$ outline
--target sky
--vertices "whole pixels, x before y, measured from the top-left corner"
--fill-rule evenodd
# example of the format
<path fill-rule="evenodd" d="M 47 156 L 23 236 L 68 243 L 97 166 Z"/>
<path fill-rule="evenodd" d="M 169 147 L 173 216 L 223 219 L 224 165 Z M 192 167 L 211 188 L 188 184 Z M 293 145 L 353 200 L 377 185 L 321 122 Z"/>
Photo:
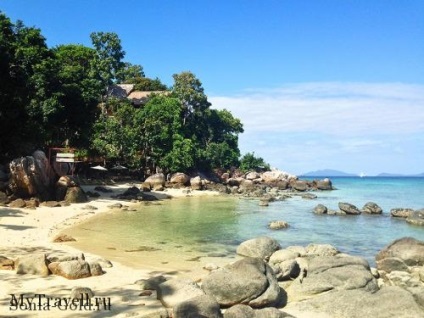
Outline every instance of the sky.
<path fill-rule="evenodd" d="M 172 86 L 172 74 L 190 70 L 200 79 L 213 108 L 226 108 L 243 122 L 245 131 L 240 137 L 239 147 L 242 153 L 253 152 L 276 168 L 296 174 L 322 169 L 334 169 L 352 173 L 374 175 L 382 172 L 410 174 L 424 173 L 424 0 L 394 0 L 204 0 L 200 1 L 130 0 L 112 1 L 104 0 L 0 0 L 0 10 L 14 21 L 21 19 L 25 25 L 40 28 L 50 47 L 62 44 L 76 43 L 91 46 L 90 32 L 117 32 L 126 53 L 125 60 L 143 66 L 146 76 L 159 79 Z"/>

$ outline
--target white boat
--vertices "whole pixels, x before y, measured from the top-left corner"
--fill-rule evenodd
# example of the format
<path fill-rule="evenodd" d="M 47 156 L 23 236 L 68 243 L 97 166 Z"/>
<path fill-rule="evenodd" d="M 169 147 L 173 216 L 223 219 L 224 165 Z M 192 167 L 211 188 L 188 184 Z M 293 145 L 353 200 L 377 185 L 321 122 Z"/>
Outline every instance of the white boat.
<path fill-rule="evenodd" d="M 359 177 L 363 178 L 364 177 L 366 176 L 364 172 L 360 172 Z"/>

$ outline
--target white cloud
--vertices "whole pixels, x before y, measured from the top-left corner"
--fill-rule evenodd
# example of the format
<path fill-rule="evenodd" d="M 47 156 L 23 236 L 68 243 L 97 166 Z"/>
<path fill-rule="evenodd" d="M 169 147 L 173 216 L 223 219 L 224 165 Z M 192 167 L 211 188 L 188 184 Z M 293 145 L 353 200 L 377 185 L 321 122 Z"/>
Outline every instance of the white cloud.
<path fill-rule="evenodd" d="M 227 108 L 244 123 L 246 130 L 253 131 L 298 132 L 307 132 L 322 133 L 334 135 L 366 135 L 370 133 L 391 134 L 400 134 L 424 131 L 424 85 L 413 85 L 392 83 L 386 84 L 348 83 L 308 83 L 286 85 L 278 89 L 247 90 L 244 94 L 233 96 L 213 96 L 209 98 L 215 108 Z"/>
<path fill-rule="evenodd" d="M 364 171 L 368 174 L 383 172 L 416 173 L 423 171 L 424 152 L 422 146 L 424 131 L 424 85 L 414 85 L 395 83 L 370 84 L 366 83 L 304 83 L 287 85 L 277 89 L 265 89 L 247 90 L 242 94 L 231 96 L 213 96 L 209 98 L 215 108 L 225 108 L 231 111 L 235 117 L 240 118 L 244 125 L 245 132 L 240 138 L 240 148 L 243 153 L 253 151 L 274 166 L 293 173 L 297 173 L 326 168 L 355 172 Z"/>

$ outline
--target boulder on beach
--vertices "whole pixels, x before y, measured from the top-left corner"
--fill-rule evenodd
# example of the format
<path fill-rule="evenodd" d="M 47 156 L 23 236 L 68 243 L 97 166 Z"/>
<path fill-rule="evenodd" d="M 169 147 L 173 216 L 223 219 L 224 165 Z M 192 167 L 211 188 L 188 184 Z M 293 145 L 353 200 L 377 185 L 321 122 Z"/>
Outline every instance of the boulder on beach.
<path fill-rule="evenodd" d="M 158 173 L 148 177 L 144 182 L 145 183 L 150 184 L 151 189 L 155 190 L 155 191 L 163 189 L 163 188 L 165 185 L 165 177 L 163 173 Z"/>
<path fill-rule="evenodd" d="M 331 180 L 327 178 L 326 178 L 322 180 L 316 180 L 314 183 L 315 187 L 319 190 L 333 190 L 333 188 Z"/>
<path fill-rule="evenodd" d="M 314 213 L 317 214 L 327 214 L 328 209 L 327 208 L 327 207 L 321 204 L 318 204 L 313 210 Z"/>
<path fill-rule="evenodd" d="M 48 267 L 53 274 L 64 277 L 71 280 L 83 278 L 92 276 L 90 270 L 90 265 L 88 262 L 81 260 L 69 260 L 71 261 L 57 262 L 53 262 L 48 265 Z"/>
<path fill-rule="evenodd" d="M 203 185 L 202 180 L 200 176 L 196 176 L 196 177 L 190 179 L 190 185 L 193 190 L 201 190 L 203 189 Z"/>
<path fill-rule="evenodd" d="M 175 173 L 171 176 L 170 181 L 170 183 L 175 184 L 180 186 L 184 186 L 188 185 L 190 181 L 190 177 L 187 174 L 183 173 Z"/>
<path fill-rule="evenodd" d="M 422 209 L 420 210 L 414 211 L 410 216 L 406 218 L 406 222 L 410 224 L 420 226 L 424 226 L 424 209 Z"/>
<path fill-rule="evenodd" d="M 396 240 L 387 246 L 382 249 L 376 256 L 376 262 L 380 261 L 385 258 L 394 257 L 401 259 L 403 262 L 409 266 L 424 266 L 424 242 L 410 237 L 407 237 Z"/>
<path fill-rule="evenodd" d="M 19 257 L 16 261 L 15 266 L 17 274 L 28 274 L 39 275 L 44 277 L 49 275 L 49 268 L 47 267 L 47 263 L 46 254 L 42 253 L 43 254 L 30 254 Z"/>
<path fill-rule="evenodd" d="M 297 180 L 291 183 L 291 187 L 295 190 L 302 192 L 307 190 L 309 187 L 308 182 L 303 180 Z"/>
<path fill-rule="evenodd" d="M 13 270 L 15 268 L 15 264 L 13 260 L 1 255 L 0 256 L 0 270 Z"/>
<path fill-rule="evenodd" d="M 289 224 L 287 222 L 283 221 L 271 221 L 268 225 L 269 228 L 273 230 L 285 229 L 289 227 Z"/>
<path fill-rule="evenodd" d="M 173 318 L 201 317 L 216 318 L 222 318 L 223 316 L 221 312 L 220 307 L 218 303 L 215 298 L 209 295 L 200 295 L 195 297 L 181 302 L 175 305 L 173 309 Z"/>
<path fill-rule="evenodd" d="M 202 288 L 206 294 L 214 297 L 221 306 L 231 306 L 237 304 L 246 304 L 252 307 L 257 308 L 268 306 L 274 306 L 284 302 L 284 294 L 279 285 L 271 267 L 261 259 L 248 257 L 234 263 L 212 272 L 207 276 L 203 280 Z"/>
<path fill-rule="evenodd" d="M 244 256 L 256 258 L 260 258 L 266 260 L 268 260 L 273 253 L 281 248 L 280 244 L 276 240 L 269 237 L 260 237 L 248 240 L 241 243 L 237 248 L 237 254 Z"/>
<path fill-rule="evenodd" d="M 205 294 L 203 290 L 194 282 L 190 280 L 185 279 L 181 279 L 175 278 L 164 282 L 159 284 L 157 288 L 158 294 L 158 298 L 164 306 L 169 308 L 177 306 L 178 304 L 199 296 L 201 296 Z"/>

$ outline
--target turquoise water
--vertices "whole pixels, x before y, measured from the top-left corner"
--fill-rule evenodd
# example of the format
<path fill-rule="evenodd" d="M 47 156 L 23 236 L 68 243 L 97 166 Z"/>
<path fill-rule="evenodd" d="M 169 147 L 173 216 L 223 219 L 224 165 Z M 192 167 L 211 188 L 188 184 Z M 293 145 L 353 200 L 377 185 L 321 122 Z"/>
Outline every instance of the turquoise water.
<path fill-rule="evenodd" d="M 173 262 L 176 258 L 232 256 L 238 244 L 242 241 L 262 235 L 266 235 L 277 239 L 283 247 L 294 245 L 307 245 L 311 243 L 328 243 L 337 247 L 340 251 L 364 257 L 373 265 L 375 253 L 394 240 L 408 235 L 424 241 L 424 227 L 418 227 L 407 224 L 404 220 L 390 217 L 390 209 L 400 207 L 417 209 L 424 208 L 424 178 L 366 178 L 332 178 L 333 185 L 339 190 L 315 192 L 318 198 L 314 200 L 302 199 L 299 195 L 283 201 L 273 202 L 267 207 L 260 207 L 258 201 L 225 196 L 211 197 L 196 197 L 173 199 L 141 207 L 137 212 L 115 212 L 93 218 L 73 229 L 70 233 L 81 242 L 91 242 L 79 248 L 89 249 L 98 248 L 92 252 L 101 252 L 101 247 L 119 255 L 122 251 L 135 250 L 148 247 L 160 251 L 156 255 L 164 263 Z M 342 201 L 354 204 L 360 209 L 367 201 L 373 201 L 383 208 L 383 215 L 336 216 L 326 215 L 316 215 L 312 213 L 313 208 L 320 203 L 331 209 L 337 209 L 337 204 Z M 288 229 L 276 231 L 269 230 L 267 226 L 269 221 L 284 220 L 291 225 Z M 154 255 L 155 251 L 145 252 L 131 253 L 132 257 L 141 258 Z"/>

